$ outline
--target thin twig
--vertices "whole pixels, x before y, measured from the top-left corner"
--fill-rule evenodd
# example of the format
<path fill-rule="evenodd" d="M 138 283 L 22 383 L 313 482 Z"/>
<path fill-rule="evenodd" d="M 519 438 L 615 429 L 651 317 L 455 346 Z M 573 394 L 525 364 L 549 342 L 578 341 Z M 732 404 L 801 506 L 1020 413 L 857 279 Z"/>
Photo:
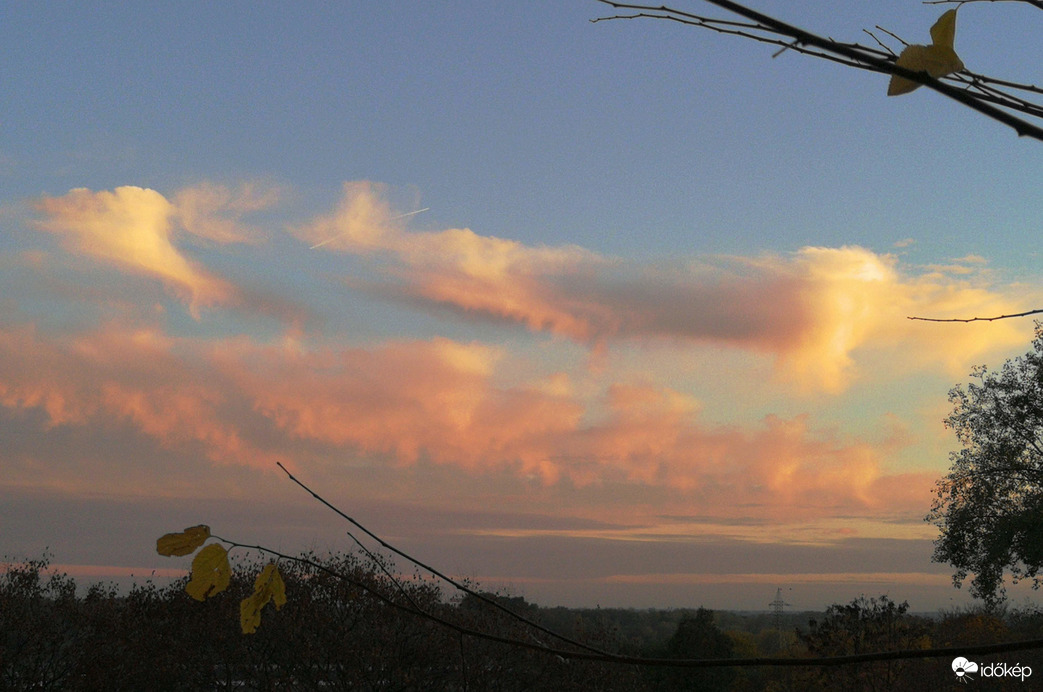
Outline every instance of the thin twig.
<path fill-rule="evenodd" d="M 291 473 L 279 462 L 275 462 L 292 481 L 307 492 L 315 499 L 360 530 L 384 548 L 416 565 L 448 583 L 460 591 L 480 600 L 481 601 L 537 630 L 571 645 L 601 655 L 612 655 L 607 652 L 557 633 L 513 611 L 494 600 L 470 588 L 431 566 L 415 558 L 387 542 L 319 495 Z"/>
<path fill-rule="evenodd" d="M 1043 128 L 1013 115 L 1003 108 L 1026 112 L 1038 118 L 1037 113 L 1020 106 L 1016 100 L 1006 101 L 993 95 L 989 97 L 929 76 L 926 72 L 917 72 L 896 64 L 894 56 L 876 51 L 872 52 L 816 35 L 729 0 L 704 0 L 754 22 L 756 30 L 790 38 L 786 40 L 748 36 L 805 53 L 833 60 L 856 68 L 896 75 L 925 86 L 994 120 L 1010 127 L 1020 136 L 1027 136 L 1043 142 Z M 724 20 L 712 20 L 665 6 L 655 6 L 618 2 L 614 0 L 597 0 L 602 3 L 619 10 L 633 10 L 639 14 L 599 18 L 593 21 L 642 17 L 671 20 L 712 29 L 726 33 L 741 33 L 736 31 L 724 31 L 711 25 Z M 1043 0 L 1023 0 L 1043 9 Z M 808 46 L 816 48 L 823 53 L 799 50 Z"/>
<path fill-rule="evenodd" d="M 566 659 L 654 667 L 672 667 L 689 668 L 779 666 L 827 667 L 875 661 L 933 658 L 949 658 L 960 656 L 1010 652 L 1024 650 L 1043 649 L 1043 638 L 996 644 L 929 649 L 888 651 L 819 658 L 772 658 L 768 657 L 716 659 L 667 659 L 630 656 L 601 652 L 588 646 L 582 646 L 587 651 L 578 651 L 559 649 L 542 644 L 491 634 L 463 626 L 426 611 L 417 611 L 389 598 L 373 588 L 323 564 L 302 556 L 292 556 L 263 546 L 239 543 L 215 537 L 229 545 L 255 550 L 283 559 L 307 565 L 362 589 L 390 607 L 422 617 L 460 634 L 542 653 Z M 556 637 L 563 638 L 550 631 Z"/>
<path fill-rule="evenodd" d="M 924 0 L 922 4 L 930 5 L 954 4 L 958 6 L 975 2 L 1016 2 L 1030 5 L 1043 10 L 1043 0 Z"/>
<path fill-rule="evenodd" d="M 904 46 L 908 47 L 910 44 L 896 34 L 889 30 L 879 25 L 876 25 L 875 28 L 887 34 L 900 43 Z"/>
<path fill-rule="evenodd" d="M 907 319 L 914 320 L 932 322 L 952 322 L 967 323 L 979 321 L 994 321 L 1004 319 L 1016 318 L 1043 313 L 1043 309 L 1036 309 L 1028 311 L 1014 314 L 1009 314 L 990 317 L 956 318 L 930 318 L 914 316 L 907 317 Z"/>

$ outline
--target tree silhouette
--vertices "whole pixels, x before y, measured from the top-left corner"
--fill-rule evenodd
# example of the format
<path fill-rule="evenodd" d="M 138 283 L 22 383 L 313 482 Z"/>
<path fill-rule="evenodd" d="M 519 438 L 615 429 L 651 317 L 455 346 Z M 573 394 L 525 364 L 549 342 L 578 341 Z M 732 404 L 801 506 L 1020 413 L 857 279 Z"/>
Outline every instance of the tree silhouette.
<path fill-rule="evenodd" d="M 677 629 L 666 645 L 667 655 L 672 658 L 700 658 L 721 659 L 733 657 L 733 642 L 715 624 L 713 611 L 701 607 L 693 614 L 684 616 L 678 624 Z M 668 670 L 663 677 L 670 689 L 685 690 L 729 690 L 736 676 L 735 668 L 719 668 L 700 671 Z"/>
<path fill-rule="evenodd" d="M 927 518 L 942 530 L 934 554 L 935 561 L 950 563 L 955 569 L 954 582 L 957 587 L 972 573 L 971 594 L 992 605 L 1004 600 L 1004 572 L 1009 569 L 1015 582 L 1029 578 L 1036 588 L 1043 582 L 1043 498 L 1043 325 L 1038 322 L 1032 351 L 1006 362 L 1000 372 L 991 372 L 982 366 L 971 373 L 978 382 L 952 389 L 949 397 L 955 408 L 945 422 L 957 435 L 964 448 L 951 454 L 952 469 L 936 486 L 936 498 Z"/>

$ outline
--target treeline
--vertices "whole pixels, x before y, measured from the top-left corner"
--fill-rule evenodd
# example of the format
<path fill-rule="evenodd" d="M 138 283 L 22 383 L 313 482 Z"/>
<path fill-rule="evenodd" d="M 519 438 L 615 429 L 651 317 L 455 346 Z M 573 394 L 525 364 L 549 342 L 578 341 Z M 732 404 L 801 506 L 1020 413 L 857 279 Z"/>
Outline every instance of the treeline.
<path fill-rule="evenodd" d="M 547 654 L 541 647 L 572 651 L 577 648 L 490 606 L 485 597 L 543 627 L 598 650 L 621 655 L 663 659 L 785 657 L 803 659 L 887 650 L 976 645 L 1043 637 L 1043 615 L 1037 610 L 952 611 L 933 618 L 918 617 L 886 597 L 856 599 L 777 632 L 769 615 L 716 613 L 706 610 L 647 610 L 540 608 L 516 596 L 486 594 L 449 598 L 433 583 L 418 576 L 401 580 L 382 558 L 344 554 L 279 562 L 289 600 L 279 611 L 267 610 L 256 634 L 243 635 L 239 626 L 239 603 L 251 593 L 256 566 L 239 566 L 228 590 L 201 604 L 184 593 L 184 581 L 161 587 L 147 581 L 124 592 L 109 583 L 78 587 L 72 578 L 49 569 L 48 557 L 8 563 L 0 574 L 0 690 L 631 690 L 682 689 L 715 690 L 932 690 L 958 681 L 950 659 L 884 661 L 840 666 L 677 668 L 580 660 Z M 990 662 L 1027 666 L 1043 681 L 1043 651 L 1024 651 L 975 659 L 980 666 Z M 1018 678 L 990 680 L 990 689 L 1027 689 Z M 460 630 L 481 632 L 513 643 L 475 637 Z"/>

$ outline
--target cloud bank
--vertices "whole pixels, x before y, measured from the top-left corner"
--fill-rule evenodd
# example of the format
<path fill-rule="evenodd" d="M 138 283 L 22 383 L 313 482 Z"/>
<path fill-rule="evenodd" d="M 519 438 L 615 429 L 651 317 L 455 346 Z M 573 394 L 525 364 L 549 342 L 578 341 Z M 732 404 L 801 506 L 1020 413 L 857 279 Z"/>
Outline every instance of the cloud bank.
<path fill-rule="evenodd" d="M 891 460 L 907 443 L 900 434 L 868 442 L 862 421 L 851 434 L 818 425 L 807 414 L 766 415 L 754 424 L 732 425 L 703 418 L 704 403 L 650 363 L 648 377 L 521 362 L 508 339 L 495 345 L 452 338 L 454 319 L 443 320 L 442 336 L 355 341 L 339 334 L 312 341 L 297 325 L 267 335 L 199 308 L 235 306 L 249 292 L 205 263 L 235 243 L 238 262 L 259 262 L 254 279 L 263 282 L 287 264 L 293 272 L 316 252 L 351 253 L 380 278 L 365 289 L 411 308 L 430 309 L 547 335 L 547 349 L 566 339 L 597 352 L 653 342 L 684 350 L 706 345 L 770 356 L 778 378 L 813 393 L 836 393 L 885 372 L 918 373 L 947 366 L 962 376 L 979 355 L 1026 343 L 1025 328 L 1013 323 L 939 330 L 904 319 L 911 314 L 939 316 L 1010 312 L 1022 307 L 1016 288 L 991 285 L 979 257 L 935 267 L 903 267 L 896 257 L 859 247 L 803 248 L 793 253 L 646 261 L 610 257 L 574 245 L 536 246 L 459 229 L 413 231 L 390 206 L 378 184 L 350 183 L 336 212 L 286 228 L 255 229 L 242 221 L 273 204 L 278 196 L 261 188 L 200 185 L 170 195 L 132 186 L 97 192 L 81 189 L 39 201 L 37 229 L 56 235 L 70 256 L 158 282 L 179 298 L 200 325 L 191 333 L 164 319 L 115 313 L 93 324 L 43 329 L 33 317 L 0 311 L 0 405 L 49 429 L 73 428 L 116 437 L 129 429 L 153 444 L 224 468 L 271 469 L 274 463 L 455 469 L 468 475 L 518 478 L 541 487 L 649 487 L 697 507 L 710 518 L 764 518 L 900 512 L 925 507 L 932 474 L 896 471 Z M 255 244 L 282 229 L 302 241 L 273 263 Z M 212 252 L 190 256 L 184 240 L 207 243 Z M 714 381 L 710 390 L 723 400 L 732 395 L 727 381 Z M 331 288 L 349 292 L 359 282 L 351 277 Z"/>
<path fill-rule="evenodd" d="M 710 343 L 774 354 L 780 376 L 810 390 L 841 391 L 854 377 L 853 354 L 861 348 L 893 348 L 904 342 L 921 340 L 968 357 L 1024 337 L 1019 330 L 1000 325 L 985 339 L 976 331 L 944 335 L 945 344 L 937 344 L 938 332 L 908 323 L 907 316 L 997 313 L 1020 306 L 1014 299 L 973 284 L 971 279 L 932 269 L 917 276 L 900 273 L 896 257 L 853 246 L 837 248 L 806 247 L 790 255 L 764 255 L 752 257 L 711 257 L 650 263 L 609 257 L 575 246 L 543 247 L 479 234 L 465 228 L 419 233 L 407 230 L 382 197 L 383 187 L 369 183 L 349 183 L 337 211 L 297 228 L 297 236 L 310 244 L 327 241 L 322 250 L 349 253 L 367 258 L 384 273 L 385 282 L 376 288 L 383 295 L 415 305 L 446 308 L 476 319 L 521 325 L 530 330 L 563 337 L 601 349 L 616 342 L 662 340 L 680 343 Z"/>
<path fill-rule="evenodd" d="M 219 465 L 235 464 L 271 470 L 274 463 L 328 463 L 331 457 L 406 467 L 422 463 L 451 466 L 477 474 L 512 473 L 545 484 L 634 484 L 668 489 L 698 501 L 703 512 L 719 516 L 822 515 L 842 507 L 857 512 L 922 504 L 928 483 L 925 475 L 888 473 L 884 453 L 876 446 L 813 429 L 806 417 L 787 419 L 769 417 L 753 430 L 708 426 L 698 419 L 699 403 L 679 392 L 660 387 L 613 384 L 593 403 L 573 393 L 565 374 L 519 386 L 496 385 L 497 363 L 505 354 L 487 346 L 444 339 L 386 343 L 366 349 L 304 349 L 294 344 L 259 344 L 243 337 L 216 343 L 171 339 L 152 332 L 127 330 L 111 324 L 71 339 L 52 339 L 29 327 L 6 327 L 0 334 L 0 404 L 12 410 L 42 412 L 47 427 L 73 426 L 93 429 L 103 436 L 128 425 L 162 447 L 202 456 Z M 608 412 L 592 419 L 591 405 Z"/>

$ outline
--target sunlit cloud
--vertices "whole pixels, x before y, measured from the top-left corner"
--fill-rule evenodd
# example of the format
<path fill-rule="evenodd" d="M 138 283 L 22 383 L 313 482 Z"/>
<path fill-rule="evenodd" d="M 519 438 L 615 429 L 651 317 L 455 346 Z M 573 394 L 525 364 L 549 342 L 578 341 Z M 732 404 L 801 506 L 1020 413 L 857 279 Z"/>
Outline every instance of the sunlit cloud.
<path fill-rule="evenodd" d="M 67 249 L 74 253 L 106 261 L 126 271 L 160 279 L 170 290 L 190 304 L 193 309 L 230 302 L 236 293 L 233 286 L 186 257 L 174 246 L 172 218 L 178 209 L 155 190 L 126 186 L 114 190 L 93 192 L 83 188 L 73 190 L 61 197 L 47 197 L 38 202 L 38 209 L 46 216 L 37 227 L 58 235 Z"/>
<path fill-rule="evenodd" d="M 245 224 L 243 220 L 244 216 L 273 207 L 280 199 L 280 190 L 276 187 L 247 182 L 234 189 L 210 183 L 203 183 L 179 190 L 174 196 L 173 203 L 179 223 L 188 233 L 218 243 L 256 243 L 262 239 L 262 232 L 256 228 Z"/>
<path fill-rule="evenodd" d="M 598 348 L 625 340 L 659 340 L 712 343 L 774 354 L 778 377 L 808 391 L 841 391 L 859 375 L 855 356 L 861 349 L 894 348 L 899 340 L 907 340 L 903 347 L 930 345 L 950 354 L 979 355 L 982 348 L 964 334 L 929 332 L 905 319 L 913 314 L 982 309 L 1017 309 L 1025 297 L 937 267 L 920 274 L 898 265 L 897 257 L 854 246 L 835 248 L 807 247 L 789 255 L 711 257 L 665 262 L 640 262 L 608 257 L 576 246 L 541 247 L 478 234 L 470 230 L 409 231 L 383 198 L 383 187 L 368 183 L 349 183 L 337 211 L 294 230 L 303 241 L 323 244 L 323 249 L 367 257 L 384 271 L 385 282 L 375 290 L 410 303 L 459 311 L 469 317 L 522 325 L 533 331 L 558 335 Z M 1004 325 L 990 335 L 992 349 L 1024 341 L 1024 329 Z M 973 273 L 978 257 L 957 265 Z"/>
<path fill-rule="evenodd" d="M 265 187 L 200 185 L 169 195 L 130 186 L 102 192 L 78 190 L 39 202 L 39 228 L 56 235 L 68 253 L 153 280 L 153 292 L 119 291 L 120 306 L 113 308 L 113 276 L 82 288 L 77 300 L 110 302 L 72 323 L 36 317 L 11 302 L 0 315 L 0 403 L 7 418 L 46 433 L 61 428 L 110 450 L 117 439 L 193 464 L 178 479 L 206 470 L 226 479 L 284 464 L 335 479 L 353 470 L 371 478 L 429 474 L 461 482 L 588 498 L 568 512 L 607 523 L 620 511 L 635 521 L 615 535 L 589 534 L 592 539 L 659 542 L 715 536 L 744 541 L 818 545 L 892 522 L 920 530 L 937 471 L 930 460 L 900 467 L 927 445 L 944 460 L 940 431 L 909 434 L 911 424 L 878 407 L 827 418 L 819 399 L 792 398 L 794 389 L 816 394 L 863 386 L 872 396 L 882 379 L 942 371 L 962 378 L 975 361 L 1028 343 L 1026 324 L 942 325 L 910 321 L 908 315 L 942 317 L 1013 312 L 1034 297 L 999 282 L 980 258 L 968 257 L 933 266 L 904 266 L 896 256 L 854 246 L 802 248 L 791 253 L 640 260 L 609 257 L 577 246 L 542 247 L 459 229 L 419 231 L 387 203 L 381 185 L 352 183 L 335 213 L 290 228 L 302 244 L 288 247 L 287 271 L 299 271 L 295 260 L 329 251 L 354 254 L 366 278 L 348 277 L 338 288 L 370 291 L 404 304 L 553 337 L 517 343 L 455 339 L 451 318 L 437 336 L 311 333 L 300 310 L 227 281 L 205 264 L 224 252 L 264 254 L 256 243 L 274 234 L 259 215 L 278 200 L 277 192 Z M 187 331 L 180 316 L 151 310 L 160 286 L 178 296 L 198 320 Z M 255 323 L 199 312 L 206 306 L 239 308 L 284 318 L 255 331 Z M 17 266 L 31 279 L 51 267 L 49 250 L 25 249 Z M 583 355 L 611 353 L 605 363 L 630 358 L 634 367 L 594 368 Z M 39 466 L 31 450 L 20 451 L 15 472 L 29 475 Z M 701 363 L 684 377 L 674 377 L 673 368 L 687 358 Z M 241 277 L 264 292 L 267 277 Z M 667 352 L 667 360 L 641 356 Z"/>
<path fill-rule="evenodd" d="M 30 326 L 14 326 L 0 329 L 0 405 L 17 410 L 37 409 L 45 413 L 47 428 L 69 425 L 94 427 L 111 434 L 115 425 L 128 424 L 167 448 L 198 449 L 213 462 L 243 464 L 271 464 L 286 457 L 257 448 L 242 436 L 243 421 L 234 420 L 222 409 L 235 394 L 180 356 L 175 341 L 151 330 L 137 329 L 129 330 L 110 325 L 89 333 L 58 338 L 48 337 Z"/>
<path fill-rule="evenodd" d="M 814 428 L 807 416 L 785 419 L 772 416 L 749 428 L 710 426 L 700 420 L 700 403 L 677 390 L 616 382 L 592 398 L 578 396 L 564 372 L 535 377 L 521 384 L 500 384 L 496 373 L 505 354 L 500 348 L 443 339 L 383 343 L 365 348 L 308 348 L 293 342 L 265 344 L 242 338 L 200 342 L 166 337 L 154 331 L 109 326 L 58 340 L 25 325 L 0 330 L 0 404 L 15 410 L 41 410 L 48 426 L 89 426 L 103 432 L 114 424 L 130 426 L 165 448 L 192 451 L 218 465 L 232 464 L 271 469 L 275 461 L 294 464 L 306 459 L 334 459 L 403 467 L 422 463 L 448 466 L 476 474 L 507 473 L 545 485 L 564 483 L 579 487 L 611 483 L 663 488 L 699 504 L 701 510 L 716 517 L 815 517 L 838 510 L 868 513 L 923 505 L 929 485 L 927 477 L 887 472 L 887 444 L 872 444 Z"/>
<path fill-rule="evenodd" d="M 505 466 L 552 481 L 558 478 L 557 468 L 546 459 L 553 438 L 576 428 L 583 406 L 567 396 L 557 395 L 538 385 L 499 389 L 490 383 L 502 351 L 484 345 L 436 339 L 429 341 L 392 342 L 368 349 L 306 351 L 238 342 L 234 348 L 223 348 L 214 356 L 224 374 L 234 380 L 262 414 L 291 437 L 338 447 L 349 446 L 364 453 L 384 457 L 394 464 L 411 464 L 424 460 L 481 471 Z"/>
<path fill-rule="evenodd" d="M 806 416 L 788 420 L 770 417 L 754 429 L 708 427 L 699 420 L 700 403 L 677 391 L 644 385 L 614 384 L 592 401 L 577 397 L 562 374 L 530 386 L 497 386 L 494 367 L 502 354 L 485 346 L 442 340 L 394 343 L 368 350 L 303 352 L 239 343 L 237 351 L 222 348 L 221 371 L 236 381 L 261 413 L 292 437 L 379 454 L 400 465 L 424 461 L 461 467 L 479 473 L 507 470 L 548 483 L 568 482 L 579 486 L 609 482 L 665 487 L 700 500 L 718 516 L 798 514 L 818 515 L 843 506 L 872 511 L 884 508 L 919 506 L 925 501 L 931 480 L 927 475 L 888 473 L 886 467 L 887 441 L 873 445 L 813 429 Z"/>

